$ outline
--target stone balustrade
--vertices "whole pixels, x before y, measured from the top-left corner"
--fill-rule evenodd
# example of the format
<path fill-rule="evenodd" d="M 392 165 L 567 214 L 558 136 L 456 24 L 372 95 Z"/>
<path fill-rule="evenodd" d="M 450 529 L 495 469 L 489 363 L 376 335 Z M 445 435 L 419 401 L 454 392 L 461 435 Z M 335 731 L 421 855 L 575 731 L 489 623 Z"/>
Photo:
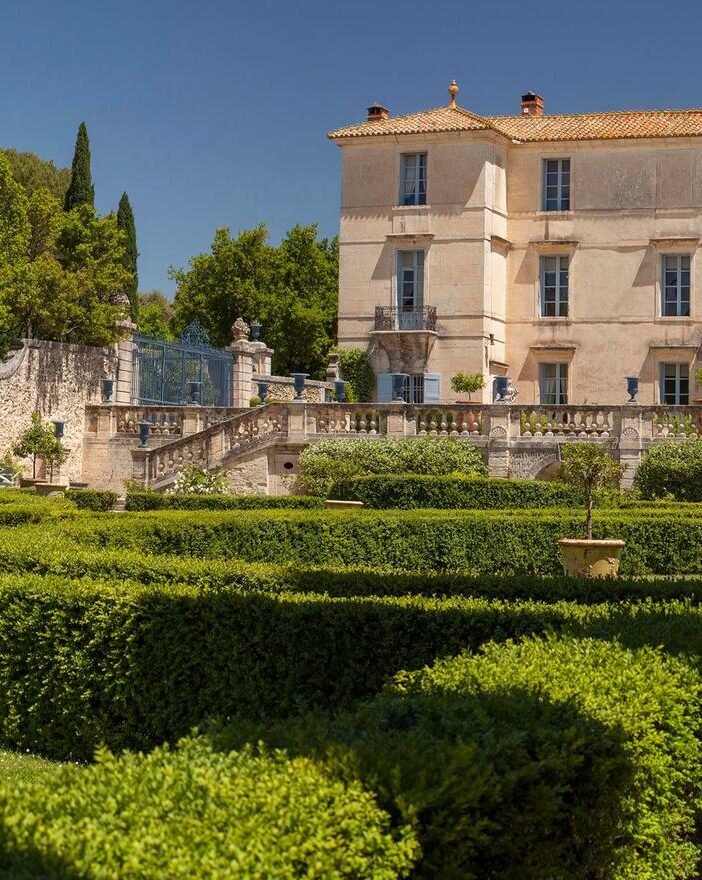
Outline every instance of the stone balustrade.
<path fill-rule="evenodd" d="M 537 477 L 559 463 L 561 444 L 573 442 L 607 442 L 625 467 L 624 485 L 630 485 L 644 451 L 661 440 L 679 441 L 702 436 L 702 406 L 544 406 L 501 404 L 454 404 L 418 406 L 400 403 L 380 404 L 319 403 L 290 401 L 247 409 L 195 407 L 144 407 L 105 405 L 88 407 L 86 432 L 96 455 L 111 454 L 103 441 L 128 443 L 134 467 L 132 475 L 158 487 L 167 485 L 182 467 L 193 462 L 207 467 L 230 466 L 232 462 L 263 446 L 274 446 L 293 462 L 305 446 L 326 438 L 364 438 L 381 442 L 384 437 L 449 437 L 481 447 L 493 476 Z M 144 419 L 152 425 L 148 449 L 139 449 L 138 424 Z"/>

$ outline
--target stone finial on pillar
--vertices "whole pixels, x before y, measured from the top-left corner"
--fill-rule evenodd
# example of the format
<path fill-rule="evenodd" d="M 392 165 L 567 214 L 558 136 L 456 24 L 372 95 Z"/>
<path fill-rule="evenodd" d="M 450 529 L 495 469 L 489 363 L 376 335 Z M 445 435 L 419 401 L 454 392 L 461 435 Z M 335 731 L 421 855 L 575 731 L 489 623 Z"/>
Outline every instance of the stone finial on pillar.
<path fill-rule="evenodd" d="M 335 352 L 330 352 L 328 363 L 326 370 L 326 381 L 331 382 L 335 382 L 341 380 L 341 374 L 340 355 Z"/>
<path fill-rule="evenodd" d="M 231 328 L 233 336 L 233 341 L 236 342 L 243 340 L 248 340 L 249 336 L 250 328 L 243 319 L 244 318 L 238 317 Z"/>

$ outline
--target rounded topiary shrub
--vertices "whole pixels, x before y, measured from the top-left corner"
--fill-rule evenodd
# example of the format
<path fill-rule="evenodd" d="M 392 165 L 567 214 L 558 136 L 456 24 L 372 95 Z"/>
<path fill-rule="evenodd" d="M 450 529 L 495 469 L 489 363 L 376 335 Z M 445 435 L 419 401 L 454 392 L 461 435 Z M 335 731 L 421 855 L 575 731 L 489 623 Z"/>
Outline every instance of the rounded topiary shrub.
<path fill-rule="evenodd" d="M 644 499 L 653 499 L 671 496 L 680 501 L 702 501 L 702 443 L 698 440 L 683 440 L 681 441 L 662 441 L 657 443 L 646 452 L 635 476 L 635 487 Z"/>
<path fill-rule="evenodd" d="M 93 767 L 66 766 L 48 781 L 23 782 L 0 790 L 0 875 L 18 880 L 41 877 L 63 878 L 100 877 L 104 880 L 182 878 L 293 880 L 297 878 L 376 878 L 384 880 L 407 876 L 417 847 L 409 830 L 389 831 L 390 820 L 360 783 L 345 784 L 332 779 L 309 758 L 288 758 L 284 753 L 258 754 L 248 747 L 241 752 L 217 753 L 196 740 L 186 740 L 176 749 L 160 748 L 147 755 L 126 753 L 118 758 L 104 752 Z"/>
<path fill-rule="evenodd" d="M 423 438 L 419 439 L 347 440 L 325 440 L 311 445 L 300 455 L 300 475 L 297 488 L 307 494 L 327 494 L 332 485 L 354 477 L 372 474 L 423 474 L 442 475 L 458 473 L 476 476 L 486 476 L 488 471 L 480 450 L 468 442 L 450 438 Z"/>

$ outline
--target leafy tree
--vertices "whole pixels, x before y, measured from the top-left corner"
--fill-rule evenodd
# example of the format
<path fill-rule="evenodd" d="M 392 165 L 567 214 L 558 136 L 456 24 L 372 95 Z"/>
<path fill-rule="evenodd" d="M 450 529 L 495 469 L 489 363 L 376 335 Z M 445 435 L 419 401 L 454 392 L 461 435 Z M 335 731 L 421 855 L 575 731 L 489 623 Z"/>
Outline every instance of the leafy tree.
<path fill-rule="evenodd" d="M 56 434 L 53 425 L 43 425 L 38 412 L 33 412 L 31 418 L 31 425 L 18 439 L 11 447 L 11 452 L 15 455 L 22 457 L 32 456 L 32 476 L 36 479 L 36 464 L 39 457 L 43 458 L 50 470 L 51 479 L 53 479 L 53 470 L 65 462 L 67 453 Z"/>
<path fill-rule="evenodd" d="M 233 239 L 228 229 L 217 229 L 210 252 L 191 258 L 188 270 L 171 269 L 171 276 L 176 282 L 174 332 L 179 333 L 194 319 L 198 319 L 215 345 L 223 346 L 231 342 L 231 326 L 239 315 L 249 320 L 258 317 L 263 325 L 263 340 L 275 349 L 274 371 L 283 373 L 300 368 L 316 376 L 323 375 L 329 351 L 335 340 L 337 305 L 338 248 L 336 240 L 318 239 L 317 226 L 295 226 L 277 248 L 269 245 L 266 226 L 244 231 Z"/>
<path fill-rule="evenodd" d="M 198 255 L 190 260 L 188 270 L 171 269 L 170 274 L 178 285 L 174 300 L 174 332 L 181 333 L 192 320 L 199 320 L 214 345 L 224 346 L 231 342 L 231 326 L 239 316 L 250 319 L 259 314 L 263 315 L 262 306 L 265 292 L 271 289 L 272 256 L 270 247 L 267 243 L 268 233 L 263 225 L 246 231 L 233 238 L 226 227 L 216 230 L 210 253 Z"/>
<path fill-rule="evenodd" d="M 94 206 L 94 188 L 91 173 L 89 139 L 85 123 L 81 122 L 78 130 L 72 165 L 70 183 L 66 192 L 64 206 L 65 210 L 69 211 L 77 206 L 84 205 Z"/>
<path fill-rule="evenodd" d="M 53 161 L 43 159 L 31 152 L 21 152 L 11 148 L 0 150 L 10 164 L 14 178 L 24 189 L 29 198 L 38 190 L 46 190 L 63 205 L 71 177 L 71 171 L 67 168 L 58 168 Z"/>
<path fill-rule="evenodd" d="M 138 321 L 139 304 L 138 293 L 138 277 L 137 264 L 138 254 L 136 233 L 134 217 L 130 202 L 126 191 L 120 199 L 117 215 L 117 225 L 124 235 L 124 242 L 125 252 L 123 260 L 124 267 L 131 274 L 131 280 L 127 283 L 126 292 L 131 302 L 131 317 L 134 322 Z"/>
<path fill-rule="evenodd" d="M 592 540 L 592 511 L 595 492 L 604 489 L 617 489 L 622 475 L 620 464 L 611 457 L 609 444 L 604 445 L 585 443 L 573 443 L 562 446 L 562 465 L 559 472 L 559 479 L 584 493 L 586 512 L 585 532 L 587 540 Z"/>
<path fill-rule="evenodd" d="M 174 335 L 171 329 L 171 324 L 174 314 L 174 310 L 172 305 L 161 291 L 156 290 L 139 294 L 138 332 L 144 335 L 167 339 L 173 339 Z"/>
<path fill-rule="evenodd" d="M 63 214 L 61 202 L 47 189 L 38 189 L 29 196 L 27 208 L 27 213 L 31 229 L 29 243 L 29 260 L 36 260 L 41 254 L 51 250 L 54 243 L 54 236 Z"/>
<path fill-rule="evenodd" d="M 31 230 L 27 212 L 27 199 L 22 187 L 14 178 L 8 161 L 0 155 L 0 268 L 9 266 L 27 257 L 28 253 Z"/>
<path fill-rule="evenodd" d="M 451 379 L 451 387 L 456 394 L 467 393 L 470 400 L 472 394 L 482 389 L 485 385 L 485 376 L 481 373 L 472 374 L 461 372 L 457 372 Z"/>

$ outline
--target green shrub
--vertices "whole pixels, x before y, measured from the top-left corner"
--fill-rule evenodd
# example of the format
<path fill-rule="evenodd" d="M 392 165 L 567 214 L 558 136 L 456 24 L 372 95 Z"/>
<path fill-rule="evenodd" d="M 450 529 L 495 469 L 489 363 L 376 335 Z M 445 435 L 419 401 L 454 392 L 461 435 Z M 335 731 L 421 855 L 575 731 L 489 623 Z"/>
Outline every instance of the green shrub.
<path fill-rule="evenodd" d="M 391 475 L 369 475 L 346 481 L 333 491 L 334 496 L 363 502 L 365 506 L 378 509 L 389 509 L 393 508 L 478 509 L 536 508 L 553 506 L 574 507 L 582 504 L 582 495 L 558 482 L 471 477 L 460 475 L 443 476 L 410 474 Z"/>
<path fill-rule="evenodd" d="M 702 444 L 696 440 L 683 440 L 681 441 L 661 441 L 656 443 L 645 453 L 635 476 L 635 486 L 643 498 L 648 499 L 662 498 L 672 495 L 677 501 L 702 502 Z"/>
<path fill-rule="evenodd" d="M 459 656 L 419 672 L 399 674 L 390 688 L 354 714 L 335 723 L 325 737 L 332 745 L 332 760 L 353 778 L 360 778 L 377 790 L 382 805 L 408 819 L 415 817 L 423 856 L 413 877 L 441 880 L 480 880 L 487 877 L 519 880 L 611 878 L 615 880 L 654 880 L 696 877 L 695 814 L 702 790 L 699 744 L 701 679 L 683 663 L 668 659 L 651 649 L 632 652 L 607 642 L 550 639 L 509 646 L 489 646 L 480 657 Z"/>
<path fill-rule="evenodd" d="M 562 570 L 557 541 L 563 537 L 578 537 L 583 526 L 577 510 L 548 511 L 372 511 L 260 510 L 221 512 L 192 512 L 164 511 L 148 515 L 57 524 L 57 531 L 82 542 L 85 546 L 138 548 L 149 554 L 171 554 L 308 565 L 389 567 L 418 571 L 462 571 L 474 574 L 557 574 Z M 626 540 L 621 569 L 622 575 L 702 573 L 702 518 L 696 513 L 665 509 L 603 510 L 595 514 L 594 533 L 597 538 L 615 537 Z"/>
<path fill-rule="evenodd" d="M 374 694 L 397 670 L 420 668 L 436 658 L 479 647 L 486 642 L 552 631 L 622 640 L 627 646 L 662 645 L 670 652 L 702 657 L 702 608 L 683 602 L 581 605 L 570 602 L 509 601 L 462 597 L 333 598 L 309 593 L 252 591 L 244 589 L 202 590 L 195 586 L 76 581 L 50 576 L 2 575 L 0 587 L 0 743 L 57 758 L 89 758 L 101 742 L 114 749 L 147 748 L 184 735 L 207 717 L 242 715 L 260 719 L 285 716 L 309 709 L 342 707 Z"/>
<path fill-rule="evenodd" d="M 439 474 L 463 473 L 470 475 L 487 475 L 487 469 L 480 450 L 465 441 L 448 438 L 422 438 L 418 439 L 386 439 L 378 443 L 365 440 L 325 440 L 308 446 L 300 455 L 300 476 L 298 480 L 298 486 L 309 494 L 327 494 L 333 484 L 354 477 L 369 474 L 402 474 L 406 473 Z"/>
<path fill-rule="evenodd" d="M 98 512 L 105 512 L 111 510 L 119 496 L 117 492 L 99 490 L 81 489 L 69 489 L 65 494 L 66 499 L 73 502 L 77 508 L 87 510 Z"/>
<path fill-rule="evenodd" d="M 298 877 L 369 878 L 384 880 L 407 876 L 417 845 L 407 828 L 391 834 L 388 816 L 378 806 L 373 796 L 355 782 L 348 784 L 333 779 L 309 759 L 255 753 L 250 747 L 239 753 L 217 754 L 198 741 L 183 741 L 176 750 L 160 748 L 147 755 L 101 753 L 95 767 L 64 767 L 50 783 L 26 783 L 0 788 L 0 868 L 4 876 L 22 880 L 40 877 L 99 877 L 105 880 L 183 878 L 291 880 Z"/>
<path fill-rule="evenodd" d="M 324 507 L 324 500 L 318 497 L 246 495 L 241 496 L 225 495 L 166 495 L 155 492 L 128 492 L 126 500 L 126 510 L 133 512 L 155 510 L 214 510 L 255 509 L 319 509 Z"/>
<path fill-rule="evenodd" d="M 339 356 L 339 361 L 341 369 L 341 378 L 347 381 L 346 394 L 348 402 L 368 402 L 372 400 L 375 388 L 376 379 L 366 351 L 361 348 L 354 348 L 348 349 L 338 348 L 334 350 Z"/>

